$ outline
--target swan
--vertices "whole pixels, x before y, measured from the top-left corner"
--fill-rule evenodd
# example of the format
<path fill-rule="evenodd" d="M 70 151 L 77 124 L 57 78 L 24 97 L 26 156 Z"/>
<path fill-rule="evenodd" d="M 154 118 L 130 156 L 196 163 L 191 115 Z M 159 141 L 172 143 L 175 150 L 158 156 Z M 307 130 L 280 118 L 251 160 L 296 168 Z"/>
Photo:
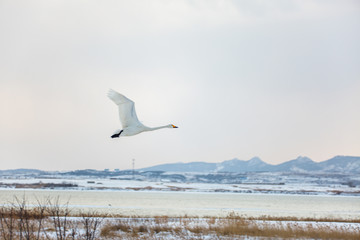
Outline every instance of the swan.
<path fill-rule="evenodd" d="M 134 102 L 123 95 L 119 93 L 114 90 L 110 89 L 107 95 L 118 107 L 119 115 L 121 124 L 123 128 L 122 130 L 117 130 L 110 138 L 119 138 L 121 134 L 121 136 L 131 136 L 147 131 L 152 131 L 164 128 L 179 128 L 172 124 L 168 124 L 168 125 L 151 128 L 144 125 L 138 120 L 135 110 Z"/>

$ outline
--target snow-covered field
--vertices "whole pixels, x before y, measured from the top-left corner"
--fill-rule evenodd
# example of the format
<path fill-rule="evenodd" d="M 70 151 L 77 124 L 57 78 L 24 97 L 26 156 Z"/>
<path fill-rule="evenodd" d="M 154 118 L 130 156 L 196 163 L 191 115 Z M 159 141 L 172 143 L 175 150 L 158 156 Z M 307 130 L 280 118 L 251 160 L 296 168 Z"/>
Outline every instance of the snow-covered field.
<path fill-rule="evenodd" d="M 122 180 L 106 178 L 77 178 L 73 177 L 71 178 L 0 178 L 0 189 L 23 188 L 31 188 L 38 189 L 42 188 L 49 189 L 65 189 L 61 184 L 69 184 L 66 189 L 87 190 L 104 190 L 127 191 L 175 191 L 198 192 L 222 192 L 245 193 L 299 194 L 314 195 L 337 195 L 360 196 L 360 186 L 352 187 L 338 183 L 320 184 L 309 182 L 305 182 L 294 181 L 287 183 L 280 184 L 258 183 L 225 184 L 215 183 L 190 183 L 162 181 L 156 181 Z M 56 184 L 53 186 L 44 186 L 44 184 Z"/>
<path fill-rule="evenodd" d="M 14 195 L 20 196 L 25 193 L 29 198 L 59 197 L 64 200 L 70 199 L 70 206 L 77 209 L 94 209 L 104 212 L 114 212 L 131 216 L 152 216 L 157 215 L 180 216 L 186 215 L 199 216 L 225 216 L 231 212 L 253 216 L 269 215 L 274 216 L 321 217 L 336 217 L 351 218 L 355 216 L 360 216 L 360 187 L 341 184 L 338 179 L 322 179 L 320 183 L 317 177 L 308 176 L 300 178 L 296 176 L 289 175 L 267 174 L 255 174 L 247 178 L 247 182 L 236 184 L 215 183 L 173 182 L 159 178 L 159 181 L 114 179 L 109 178 L 69 177 L 35 178 L 12 176 L 0 178 L 1 205 L 11 201 Z M 273 184 L 280 180 L 284 182 L 281 184 Z M 263 182 L 253 183 L 257 180 Z"/>
<path fill-rule="evenodd" d="M 360 215 L 359 186 L 352 187 L 336 182 L 316 183 L 311 179 L 302 182 L 295 178 L 282 184 L 260 183 L 254 183 L 255 178 L 240 184 L 177 182 L 172 182 L 165 180 L 155 181 L 100 178 L 71 177 L 45 178 L 10 177 L 0 178 L 0 206 L 13 206 L 15 197 L 19 199 L 26 198 L 29 207 L 36 206 L 45 199 L 60 199 L 60 204 L 67 207 L 74 213 L 79 211 L 116 216 L 112 218 L 105 219 L 102 223 L 101 228 L 119 229 L 108 234 L 124 239 L 235 239 L 261 239 L 265 238 L 248 235 L 228 235 L 220 232 L 228 227 L 233 228 L 232 221 L 221 219 L 232 214 L 246 218 L 253 217 L 265 220 L 253 220 L 249 223 L 236 223 L 236 227 L 245 225 L 249 232 L 255 231 L 261 235 L 263 229 L 267 231 L 292 231 L 296 229 L 305 233 L 317 229 L 324 232 L 335 231 L 343 234 L 359 232 L 360 226 L 359 222 L 332 222 L 331 219 L 357 219 Z M 330 222 L 266 220 L 268 217 L 280 218 L 309 218 L 316 219 L 327 218 Z M 74 217 L 75 222 L 80 221 Z"/>
<path fill-rule="evenodd" d="M 137 239 L 213 239 L 217 240 L 224 239 L 292 239 L 300 238 L 315 239 L 312 235 L 319 239 L 328 239 L 332 232 L 335 239 L 339 237 L 335 235 L 340 233 L 347 234 L 340 237 L 355 237 L 359 236 L 360 224 L 356 223 L 332 222 L 321 222 L 309 221 L 305 222 L 299 221 L 270 221 L 256 220 L 248 221 L 225 219 L 203 218 L 168 218 L 164 219 L 158 218 L 120 218 L 107 220 L 103 225 L 109 224 L 115 226 L 119 226 L 130 229 L 116 232 L 121 239 L 135 239 L 131 237 L 133 233 L 131 229 L 144 229 L 137 232 Z M 160 230 L 157 234 L 150 234 L 147 230 L 152 228 Z M 322 236 L 323 232 L 327 232 L 327 236 Z M 297 234 L 302 231 L 303 235 Z M 234 228 L 232 232 L 229 228 Z M 160 231 L 164 228 L 164 232 Z"/>
<path fill-rule="evenodd" d="M 130 191 L 96 190 L 62 190 L 9 189 L 5 190 L 0 190 L 0 205 L 8 204 L 14 201 L 14 196 L 21 200 L 24 196 L 28 199 L 28 203 L 36 206 L 38 200 L 50 198 L 54 199 L 59 197 L 62 203 L 67 205 L 75 211 L 82 210 L 113 214 L 127 216 L 174 216 L 220 216 L 224 217 L 231 213 L 235 213 L 244 216 L 255 217 L 264 216 L 291 217 L 331 218 L 350 219 L 360 216 L 360 202 L 358 197 L 348 196 L 310 195 L 278 194 L 231 193 L 206 192 L 158 191 Z"/>

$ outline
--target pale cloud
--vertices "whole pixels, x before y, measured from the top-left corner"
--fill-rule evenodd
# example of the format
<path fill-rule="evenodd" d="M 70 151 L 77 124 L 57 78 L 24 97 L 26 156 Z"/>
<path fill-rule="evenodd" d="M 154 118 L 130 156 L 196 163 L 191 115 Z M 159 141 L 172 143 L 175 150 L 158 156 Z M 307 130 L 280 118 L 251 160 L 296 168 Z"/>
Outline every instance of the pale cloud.
<path fill-rule="evenodd" d="M 360 134 L 359 93 L 360 63 L 359 1 L 205 1 L 0 1 L 0 30 L 3 34 L 0 40 L 0 124 L 2 149 L 0 158 L 9 160 L 2 168 L 33 167 L 48 169 L 60 169 L 55 163 L 64 162 L 67 168 L 130 168 L 132 157 L 137 159 L 138 168 L 164 162 L 191 161 L 220 161 L 236 157 L 246 160 L 256 155 L 269 162 L 274 163 L 305 155 L 319 161 L 337 154 L 359 155 Z M 107 88 L 115 88 L 135 101 L 139 117 L 145 124 L 153 126 L 171 123 L 179 125 L 177 131 L 161 131 L 113 141 L 109 137 L 115 129 L 120 128 L 115 106 L 106 98 Z"/>

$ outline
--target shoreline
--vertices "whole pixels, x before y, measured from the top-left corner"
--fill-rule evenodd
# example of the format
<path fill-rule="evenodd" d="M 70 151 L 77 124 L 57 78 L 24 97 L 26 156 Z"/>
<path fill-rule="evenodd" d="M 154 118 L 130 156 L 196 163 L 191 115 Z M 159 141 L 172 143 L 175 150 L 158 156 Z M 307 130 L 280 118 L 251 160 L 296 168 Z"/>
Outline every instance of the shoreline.
<path fill-rule="evenodd" d="M 0 179 L 0 190 L 52 190 L 59 191 L 63 190 L 72 191 L 127 191 L 144 192 L 149 191 L 154 192 L 158 191 L 163 192 L 204 192 L 246 194 L 273 194 L 296 195 L 314 195 L 318 196 L 322 195 L 337 196 L 360 196 L 360 188 L 356 187 L 347 187 L 340 185 L 326 185 L 296 184 L 268 184 L 252 183 L 226 184 L 204 183 L 189 183 L 167 182 L 153 182 L 147 181 L 125 180 L 93 179 L 62 179 Z"/>
<path fill-rule="evenodd" d="M 75 190 L 69 190 L 17 189 L 13 190 L 9 189 L 3 190 L 0 189 L 0 206 L 5 206 L 14 201 L 14 196 L 19 199 L 26 198 L 28 203 L 33 206 L 38 205 L 38 200 L 42 201 L 49 198 L 58 198 L 62 204 L 67 206 L 75 211 L 80 210 L 88 211 L 93 210 L 106 214 L 112 214 L 124 216 L 137 216 L 141 217 L 164 216 L 174 217 L 179 216 L 183 216 L 202 217 L 206 216 L 223 217 L 233 213 L 243 216 L 255 218 L 264 215 L 274 217 L 320 218 L 349 219 L 358 217 L 360 213 L 360 205 L 357 197 L 352 196 L 306 195 L 243 193 L 188 192 L 141 191 L 119 191 L 85 190 L 81 191 Z"/>

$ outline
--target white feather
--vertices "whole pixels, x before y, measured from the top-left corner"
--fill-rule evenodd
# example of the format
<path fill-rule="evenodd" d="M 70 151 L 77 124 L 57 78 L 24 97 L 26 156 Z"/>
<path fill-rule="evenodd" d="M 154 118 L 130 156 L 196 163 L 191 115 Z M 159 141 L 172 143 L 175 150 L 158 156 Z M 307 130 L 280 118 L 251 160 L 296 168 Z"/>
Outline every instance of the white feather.
<path fill-rule="evenodd" d="M 122 132 L 117 131 L 116 135 L 120 133 L 121 136 L 130 136 L 138 134 L 145 131 L 151 131 L 163 128 L 178 128 L 171 124 L 163 126 L 152 128 L 146 126 L 141 123 L 138 119 L 136 114 L 134 102 L 123 95 L 111 89 L 108 91 L 108 96 L 118 107 L 120 121 L 123 127 Z"/>

